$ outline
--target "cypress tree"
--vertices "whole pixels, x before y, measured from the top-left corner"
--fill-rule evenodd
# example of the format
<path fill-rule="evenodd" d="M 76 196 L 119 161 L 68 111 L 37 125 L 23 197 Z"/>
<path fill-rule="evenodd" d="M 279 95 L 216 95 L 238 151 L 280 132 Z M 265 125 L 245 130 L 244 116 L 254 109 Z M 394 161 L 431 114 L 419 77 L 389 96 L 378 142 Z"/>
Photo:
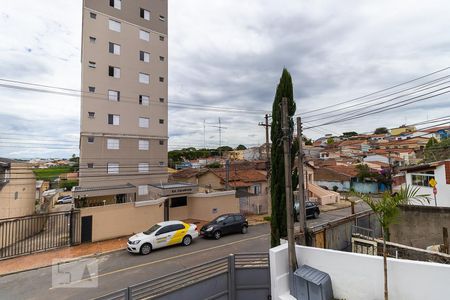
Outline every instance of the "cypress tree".
<path fill-rule="evenodd" d="M 276 246 L 280 244 L 280 237 L 287 237 L 287 217 L 286 210 L 285 187 L 284 164 L 283 150 L 282 113 L 281 103 L 284 96 L 288 99 L 288 118 L 290 126 L 291 141 L 292 141 L 293 125 L 292 117 L 296 110 L 296 105 L 293 99 L 293 92 L 292 79 L 290 74 L 284 67 L 276 92 L 273 104 L 272 113 L 271 136 L 272 145 L 271 146 L 271 200 L 272 204 L 271 227 L 271 243 L 272 247 Z"/>

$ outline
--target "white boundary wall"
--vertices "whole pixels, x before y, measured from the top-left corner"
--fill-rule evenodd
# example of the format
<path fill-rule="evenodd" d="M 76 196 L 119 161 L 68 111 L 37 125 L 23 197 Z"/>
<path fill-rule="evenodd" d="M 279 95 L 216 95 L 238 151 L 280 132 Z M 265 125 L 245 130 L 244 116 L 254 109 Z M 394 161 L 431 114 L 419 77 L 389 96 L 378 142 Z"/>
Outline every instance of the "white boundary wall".
<path fill-rule="evenodd" d="M 367 300 L 384 299 L 383 258 L 381 257 L 308 247 L 296 246 L 296 252 L 299 265 L 307 264 L 331 275 L 334 297 L 338 299 L 357 300 L 363 299 Z M 448 299 L 450 294 L 450 265 L 395 259 L 388 259 L 389 298 L 395 300 Z M 295 299 L 289 295 L 288 278 L 287 243 L 270 249 L 270 267 L 272 300 Z"/>

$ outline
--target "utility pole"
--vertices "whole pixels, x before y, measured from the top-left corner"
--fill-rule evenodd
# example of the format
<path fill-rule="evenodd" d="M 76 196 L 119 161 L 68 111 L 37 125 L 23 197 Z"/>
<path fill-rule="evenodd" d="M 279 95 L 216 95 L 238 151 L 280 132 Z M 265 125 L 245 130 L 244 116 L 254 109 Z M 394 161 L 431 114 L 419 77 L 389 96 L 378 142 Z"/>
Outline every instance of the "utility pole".
<path fill-rule="evenodd" d="M 226 175 L 225 190 L 229 190 L 229 183 L 230 167 L 230 161 L 228 158 L 226 161 Z"/>
<path fill-rule="evenodd" d="M 269 133 L 269 127 L 271 127 L 271 125 L 269 125 L 269 114 L 265 114 L 265 123 L 260 122 L 257 126 L 261 126 L 265 127 L 266 143 L 265 141 L 266 153 L 266 175 L 268 190 L 268 212 L 271 216 L 272 209 L 271 205 L 270 190 L 270 171 L 271 165 L 270 163 L 271 159 L 270 154 Z"/>
<path fill-rule="evenodd" d="M 291 134 L 290 125 L 288 119 L 288 100 L 285 96 L 282 99 L 282 120 L 283 142 L 284 157 L 285 179 L 285 195 L 286 199 L 287 221 L 288 249 L 288 254 L 290 277 L 290 283 L 291 291 L 293 291 L 293 274 L 298 267 L 295 251 L 294 228 L 293 202 L 292 185 L 291 163 L 290 152 L 290 140 Z"/>
<path fill-rule="evenodd" d="M 302 131 L 302 127 L 301 118 L 297 116 L 297 136 L 299 144 L 298 161 L 298 167 L 299 185 L 298 190 L 299 212 L 299 219 L 301 236 L 300 241 L 300 245 L 306 245 L 306 223 L 305 200 L 305 192 L 304 169 L 303 153 L 302 136 L 303 138 Z"/>
<path fill-rule="evenodd" d="M 222 148 L 221 150 L 222 142 L 222 133 L 221 120 L 219 116 L 218 120 L 219 138 L 219 149 L 220 157 L 222 157 Z"/>

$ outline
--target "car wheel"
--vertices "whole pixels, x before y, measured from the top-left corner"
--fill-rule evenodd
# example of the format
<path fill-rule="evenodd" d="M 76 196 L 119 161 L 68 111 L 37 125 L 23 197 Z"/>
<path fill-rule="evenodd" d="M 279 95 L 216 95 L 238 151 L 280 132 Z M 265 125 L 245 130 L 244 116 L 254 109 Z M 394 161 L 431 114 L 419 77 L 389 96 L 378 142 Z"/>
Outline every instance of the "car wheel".
<path fill-rule="evenodd" d="M 149 254 L 152 250 L 152 248 L 151 244 L 147 243 L 146 243 L 142 245 L 140 249 L 140 253 L 144 255 L 145 255 Z"/>
<path fill-rule="evenodd" d="M 182 243 L 183 246 L 188 246 L 190 245 L 192 241 L 192 237 L 188 235 L 187 235 L 183 238 Z"/>
<path fill-rule="evenodd" d="M 219 231 L 215 231 L 213 235 L 216 240 L 220 239 L 221 237 L 221 232 Z"/>
<path fill-rule="evenodd" d="M 315 219 L 317 219 L 319 217 L 319 213 L 316 211 L 315 210 L 313 217 Z"/>
<path fill-rule="evenodd" d="M 243 234 L 246 234 L 248 231 L 248 227 L 247 226 L 243 226 L 241 230 L 242 235 Z"/>

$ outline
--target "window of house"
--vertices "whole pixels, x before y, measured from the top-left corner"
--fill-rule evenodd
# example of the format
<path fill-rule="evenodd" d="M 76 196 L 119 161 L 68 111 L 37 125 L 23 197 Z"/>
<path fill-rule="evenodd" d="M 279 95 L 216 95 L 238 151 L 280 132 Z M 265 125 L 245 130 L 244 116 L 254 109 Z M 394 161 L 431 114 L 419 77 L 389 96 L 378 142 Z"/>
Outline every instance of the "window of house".
<path fill-rule="evenodd" d="M 96 68 L 96 62 L 92 61 L 89 61 L 88 66 L 91 68 Z"/>
<path fill-rule="evenodd" d="M 139 185 L 138 188 L 138 195 L 142 196 L 143 195 L 147 195 L 148 193 L 148 185 Z"/>
<path fill-rule="evenodd" d="M 149 141 L 147 140 L 139 140 L 139 150 L 149 150 Z"/>
<path fill-rule="evenodd" d="M 139 37 L 141 40 L 148 41 L 150 40 L 150 33 L 146 31 L 142 30 L 139 30 Z"/>
<path fill-rule="evenodd" d="M 139 73 L 139 81 L 140 83 L 149 84 L 150 76 L 149 74 L 141 73 Z"/>
<path fill-rule="evenodd" d="M 165 16 L 160 15 L 159 18 L 160 20 L 164 22 L 165 20 Z"/>
<path fill-rule="evenodd" d="M 116 78 L 120 78 L 120 68 L 112 66 L 109 66 L 108 71 L 109 76 L 112 77 Z"/>
<path fill-rule="evenodd" d="M 120 91 L 110 90 L 108 90 L 108 99 L 111 101 L 116 101 L 116 102 L 120 101 Z"/>
<path fill-rule="evenodd" d="M 165 100 L 164 98 L 159 98 L 159 100 L 162 104 Z"/>
<path fill-rule="evenodd" d="M 88 89 L 90 93 L 95 93 L 95 87 L 91 86 L 89 86 Z"/>
<path fill-rule="evenodd" d="M 164 82 L 164 77 L 159 77 L 159 82 Z"/>
<path fill-rule="evenodd" d="M 141 173 L 148 173 L 149 171 L 149 163 L 139 163 L 138 166 L 138 172 Z"/>
<path fill-rule="evenodd" d="M 251 187 L 251 192 L 255 195 L 260 195 L 261 193 L 261 186 L 260 184 L 256 184 Z"/>
<path fill-rule="evenodd" d="M 107 163 L 107 173 L 110 174 L 119 174 L 119 163 Z"/>
<path fill-rule="evenodd" d="M 16 191 L 14 195 L 14 199 L 17 200 L 19 197 L 19 192 Z"/>
<path fill-rule="evenodd" d="M 87 138 L 87 142 L 90 143 L 94 143 L 94 137 L 92 136 L 88 136 Z"/>
<path fill-rule="evenodd" d="M 90 43 L 95 43 L 96 42 L 96 38 L 91 36 L 89 38 Z"/>
<path fill-rule="evenodd" d="M 159 56 L 159 60 L 162 62 L 164 62 L 165 59 L 164 56 Z"/>
<path fill-rule="evenodd" d="M 120 10 L 121 8 L 121 2 L 123 1 L 119 0 L 110 0 L 110 6 Z"/>
<path fill-rule="evenodd" d="M 90 119 L 94 119 L 95 117 L 95 112 L 88 112 L 88 116 Z"/>
<path fill-rule="evenodd" d="M 109 29 L 113 31 L 120 32 L 121 32 L 121 23 L 117 21 L 111 20 L 109 20 Z"/>
<path fill-rule="evenodd" d="M 139 127 L 142 128 L 149 128 L 149 118 L 141 117 L 139 117 Z"/>
<path fill-rule="evenodd" d="M 147 9 L 140 8 L 140 17 L 146 20 L 150 20 L 150 11 L 146 10 Z"/>
<path fill-rule="evenodd" d="M 91 12 L 90 12 L 90 18 L 95 19 L 96 19 L 96 15 L 97 16 L 95 13 Z"/>
<path fill-rule="evenodd" d="M 159 140 L 159 144 L 162 145 L 164 145 L 164 140 Z"/>
<path fill-rule="evenodd" d="M 164 124 L 164 119 L 159 119 L 159 124 Z"/>
<path fill-rule="evenodd" d="M 141 61 L 143 61 L 148 63 L 150 60 L 150 53 L 142 51 L 140 51 L 140 56 L 139 54 L 140 60 Z"/>
<path fill-rule="evenodd" d="M 108 124 L 111 125 L 120 125 L 120 115 L 110 114 L 108 114 Z"/>
<path fill-rule="evenodd" d="M 94 168 L 94 163 L 88 163 L 87 166 L 87 168 L 91 169 Z"/>
<path fill-rule="evenodd" d="M 119 44 L 114 44 L 116 43 L 109 42 L 109 53 L 115 54 L 116 55 L 120 55 L 120 51 L 121 47 Z"/>
<path fill-rule="evenodd" d="M 176 207 L 187 206 L 187 197 L 185 196 L 181 197 L 175 197 L 170 199 L 170 207 Z"/>
<path fill-rule="evenodd" d="M 163 36 L 159 36 L 159 40 L 161 41 L 164 41 L 165 39 L 165 37 Z"/>
<path fill-rule="evenodd" d="M 112 150 L 116 150 L 120 149 L 120 140 L 118 139 L 112 139 L 108 138 L 107 141 L 107 149 Z"/>
<path fill-rule="evenodd" d="M 417 186 L 430 187 L 429 181 L 432 179 L 435 179 L 435 176 L 434 171 L 426 171 L 428 172 L 424 172 L 411 174 L 412 184 Z"/>
<path fill-rule="evenodd" d="M 149 96 L 141 95 L 139 95 L 139 104 L 141 105 L 148 106 L 149 104 Z"/>

